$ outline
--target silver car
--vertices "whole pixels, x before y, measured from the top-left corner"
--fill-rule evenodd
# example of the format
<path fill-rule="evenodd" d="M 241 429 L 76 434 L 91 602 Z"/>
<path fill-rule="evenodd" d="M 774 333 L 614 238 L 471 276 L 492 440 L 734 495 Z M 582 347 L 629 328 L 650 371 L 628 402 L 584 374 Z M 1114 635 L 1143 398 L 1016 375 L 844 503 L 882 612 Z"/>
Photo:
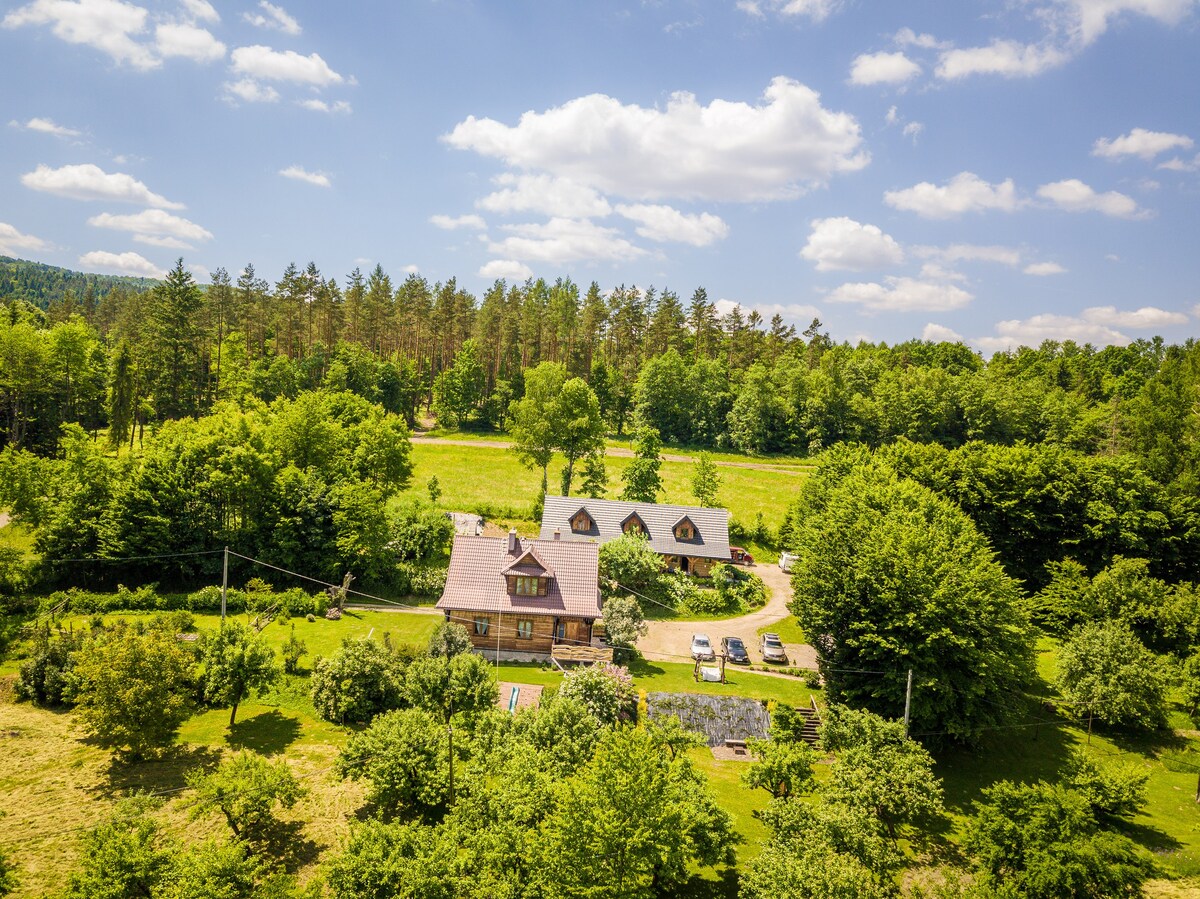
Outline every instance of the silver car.
<path fill-rule="evenodd" d="M 691 644 L 691 653 L 694 660 L 701 661 L 715 661 L 715 653 L 707 634 L 693 634 Z"/>
<path fill-rule="evenodd" d="M 764 662 L 770 662 L 787 663 L 787 658 L 786 651 L 782 642 L 777 634 L 768 632 L 761 635 L 760 648 L 762 657 Z"/>

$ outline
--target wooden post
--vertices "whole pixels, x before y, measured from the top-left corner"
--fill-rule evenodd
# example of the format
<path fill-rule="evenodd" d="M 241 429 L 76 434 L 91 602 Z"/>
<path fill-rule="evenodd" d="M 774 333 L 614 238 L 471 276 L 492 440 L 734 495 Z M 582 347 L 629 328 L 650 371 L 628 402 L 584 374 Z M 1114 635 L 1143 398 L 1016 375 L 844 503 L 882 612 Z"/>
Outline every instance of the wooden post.
<path fill-rule="evenodd" d="M 227 546 L 224 548 L 223 561 L 223 575 L 221 593 L 221 622 L 224 623 L 226 616 L 226 600 L 228 576 L 228 572 L 229 550 Z"/>

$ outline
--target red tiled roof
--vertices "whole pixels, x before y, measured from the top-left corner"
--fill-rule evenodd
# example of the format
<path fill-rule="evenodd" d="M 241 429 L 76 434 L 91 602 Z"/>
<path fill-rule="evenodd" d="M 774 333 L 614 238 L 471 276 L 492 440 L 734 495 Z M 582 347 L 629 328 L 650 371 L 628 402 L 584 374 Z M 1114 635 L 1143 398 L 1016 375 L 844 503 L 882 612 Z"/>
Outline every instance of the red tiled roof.
<path fill-rule="evenodd" d="M 555 615 L 593 619 L 601 616 L 598 582 L 598 545 L 579 541 L 557 540 L 518 540 L 515 553 L 508 552 L 508 538 L 459 535 L 454 538 L 446 586 L 436 608 L 450 610 L 516 612 L 533 615 Z M 529 550 L 534 550 L 534 557 L 551 572 L 546 596 L 521 596 L 509 594 L 505 572 L 523 560 Z"/>
<path fill-rule="evenodd" d="M 518 556 L 503 573 L 505 575 L 522 575 L 538 577 L 553 577 L 554 569 L 546 563 L 531 546 Z"/>

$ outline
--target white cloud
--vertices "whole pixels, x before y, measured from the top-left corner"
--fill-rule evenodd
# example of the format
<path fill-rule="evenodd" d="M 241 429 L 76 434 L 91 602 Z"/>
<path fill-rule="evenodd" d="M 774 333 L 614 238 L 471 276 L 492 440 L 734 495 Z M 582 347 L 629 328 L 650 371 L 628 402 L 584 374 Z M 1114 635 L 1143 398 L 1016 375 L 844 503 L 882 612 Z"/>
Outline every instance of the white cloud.
<path fill-rule="evenodd" d="M 499 241 L 489 241 L 488 250 L 494 255 L 511 259 L 558 264 L 577 261 L 625 261 L 645 256 L 647 252 L 626 240 L 616 229 L 603 227 L 589 221 L 553 217 L 547 223 L 510 225 L 503 228 L 511 235 Z"/>
<path fill-rule="evenodd" d="M 983 349 L 994 352 L 1015 349 L 1020 346 L 1038 347 L 1042 342 L 1049 340 L 1062 342 L 1069 340 L 1082 344 L 1125 346 L 1131 341 L 1129 337 L 1100 323 L 1089 322 L 1077 317 L 1053 314 L 1040 314 L 1024 320 L 1009 320 L 998 322 L 995 327 L 996 335 L 978 338 L 972 342 Z"/>
<path fill-rule="evenodd" d="M 2 19 L 4 27 L 15 28 L 27 25 L 50 25 L 55 36 L 69 43 L 91 46 L 109 55 L 115 61 L 144 71 L 161 66 L 161 60 L 145 45 L 137 42 L 133 37 L 145 33 L 148 13 L 147 9 L 119 0 L 35 0 L 10 12 Z"/>
<path fill-rule="evenodd" d="M 885 123 L 890 126 L 898 123 L 899 119 L 898 111 L 896 106 L 892 104 L 885 115 Z"/>
<path fill-rule="evenodd" d="M 1081 315 L 1083 320 L 1094 324 L 1138 330 L 1150 330 L 1162 328 L 1172 325 L 1179 325 L 1188 323 L 1188 316 L 1180 312 L 1174 312 L 1154 307 L 1144 307 L 1130 311 L 1121 311 L 1112 306 L 1086 308 Z"/>
<path fill-rule="evenodd" d="M 694 246 L 707 246 L 726 237 L 730 227 L 719 217 L 710 213 L 686 214 L 667 205 L 639 204 L 632 205 L 620 204 L 615 207 L 618 214 L 637 223 L 635 230 L 638 235 L 657 242 L 672 242 L 685 243 Z"/>
<path fill-rule="evenodd" d="M 315 111 L 327 113 L 350 113 L 352 110 L 351 104 L 346 101 L 337 101 L 333 103 L 328 103 L 319 99 L 313 98 L 297 101 L 297 104 L 301 107 Z"/>
<path fill-rule="evenodd" d="M 949 42 L 939 41 L 932 35 L 927 33 L 916 34 L 910 27 L 903 27 L 893 37 L 893 42 L 899 46 L 913 46 L 923 49 L 948 49 L 953 45 Z"/>
<path fill-rule="evenodd" d="M 869 161 L 855 117 L 823 108 L 818 93 L 792 79 L 777 77 L 771 82 L 760 105 L 718 99 L 703 107 L 690 92 L 673 93 L 664 109 L 628 105 L 602 94 L 587 95 L 543 112 L 525 112 L 516 126 L 470 116 L 442 138 L 450 145 L 500 159 L 513 168 L 547 172 L 605 192 L 639 200 L 674 198 L 746 201 L 791 198 L 841 172 L 861 170 Z"/>
<path fill-rule="evenodd" d="M 260 0 L 259 6 L 266 15 L 243 12 L 243 18 L 251 24 L 256 26 L 280 31 L 291 36 L 299 36 L 302 32 L 301 27 L 296 19 L 289 14 L 282 8 L 264 0 Z"/>
<path fill-rule="evenodd" d="M 21 176 L 21 183 L 31 189 L 79 200 L 101 200 L 127 202 L 164 209 L 184 209 L 183 204 L 170 201 L 148 189 L 145 184 L 129 175 L 121 173 L 107 173 L 94 164 L 68 165 L 55 170 L 41 163 L 34 171 Z"/>
<path fill-rule="evenodd" d="M 894 84 L 903 84 L 920 74 L 921 66 L 901 52 L 880 52 L 872 54 L 862 54 L 855 58 L 851 66 L 850 82 L 857 85 Z"/>
<path fill-rule="evenodd" d="M 911 137 L 915 145 L 917 138 L 924 129 L 924 124 L 917 122 L 910 122 L 904 126 L 902 133 L 905 136 Z"/>
<path fill-rule="evenodd" d="M 85 270 L 98 268 L 124 275 L 159 279 L 167 277 L 165 271 L 135 252 L 127 252 L 118 254 L 105 251 L 92 251 L 81 256 L 78 261 Z"/>
<path fill-rule="evenodd" d="M 25 130 L 48 134 L 58 137 L 77 137 L 81 135 L 81 131 L 56 124 L 51 120 L 46 118 L 34 117 L 23 124 L 16 121 L 10 121 L 9 126 Z"/>
<path fill-rule="evenodd" d="M 415 264 L 408 264 L 403 267 L 402 271 L 407 274 L 414 275 L 419 274 L 420 270 L 419 266 Z"/>
<path fill-rule="evenodd" d="M 1190 149 L 1195 143 L 1189 136 L 1162 132 L 1149 131 L 1141 128 L 1134 128 L 1131 132 L 1113 139 L 1103 138 L 1097 139 L 1093 148 L 1092 155 L 1105 158 L 1114 159 L 1132 155 L 1147 161 L 1164 152 L 1177 149 Z"/>
<path fill-rule="evenodd" d="M 14 256 L 24 251 L 42 251 L 50 248 L 50 244 L 40 238 L 20 232 L 17 228 L 8 223 L 0 222 L 0 254 Z"/>
<path fill-rule="evenodd" d="M 815 22 L 822 21 L 842 6 L 842 0 L 738 0 L 736 8 L 756 18 L 765 17 L 765 9 L 784 17 L 806 17 Z"/>
<path fill-rule="evenodd" d="M 873 269 L 901 263 L 905 256 L 900 244 L 875 225 L 860 223 L 847 217 L 813 219 L 807 243 L 800 251 L 800 256 L 815 263 L 817 271 L 852 270 L 857 271 Z"/>
<path fill-rule="evenodd" d="M 279 171 L 280 175 L 289 179 L 298 180 L 321 187 L 331 187 L 331 182 L 329 178 L 326 174 L 319 172 L 310 172 L 297 165 L 292 165 Z"/>
<path fill-rule="evenodd" d="M 214 24 L 220 21 L 220 17 L 215 8 L 206 0 L 181 0 L 181 4 L 188 18 L 193 21 L 206 21 Z"/>
<path fill-rule="evenodd" d="M 931 280 L 921 280 L 908 277 L 888 277 L 883 283 L 865 282 L 843 284 L 828 295 L 830 302 L 857 304 L 870 311 L 947 311 L 965 307 L 973 298 L 972 294 L 954 284 Z"/>
<path fill-rule="evenodd" d="M 920 257 L 936 259 L 946 264 L 955 264 L 959 262 L 991 262 L 1016 267 L 1020 262 L 1020 252 L 1014 248 L 992 245 L 953 244 L 946 247 L 917 246 L 912 248 L 914 253 Z"/>
<path fill-rule="evenodd" d="M 173 237 L 136 234 L 132 239 L 136 242 L 145 244 L 156 247 L 180 250 L 194 249 L 194 245 Z"/>
<path fill-rule="evenodd" d="M 250 78 L 244 78 L 237 81 L 224 83 L 224 88 L 228 98 L 240 100 L 244 102 L 277 102 L 280 96 L 276 89 L 268 85 L 262 85 Z"/>
<path fill-rule="evenodd" d="M 290 50 L 280 51 L 260 45 L 235 48 L 231 56 L 232 68 L 235 73 L 253 78 L 270 81 L 292 82 L 320 87 L 343 83 L 346 79 L 334 70 L 316 53 L 305 56 Z"/>
<path fill-rule="evenodd" d="M 1023 273 L 1032 276 L 1049 276 L 1066 273 L 1067 269 L 1058 263 L 1052 262 L 1041 262 L 1039 263 L 1032 263 L 1028 265 L 1023 269 Z"/>
<path fill-rule="evenodd" d="M 997 184 L 990 184 L 971 172 L 962 172 L 955 176 L 945 186 L 938 186 L 928 182 L 923 182 L 907 189 L 885 192 L 884 201 L 895 209 L 914 212 L 922 217 L 940 219 L 955 217 L 967 212 L 981 212 L 986 210 L 1015 211 L 1022 203 L 1017 197 L 1012 178 Z"/>
<path fill-rule="evenodd" d="M 188 23 L 161 23 L 156 26 L 155 35 L 156 49 L 163 58 L 182 57 L 201 62 L 210 62 L 223 58 L 226 51 L 226 45 L 218 40 L 206 29 Z"/>
<path fill-rule="evenodd" d="M 1192 172 L 1200 170 L 1200 153 L 1189 162 L 1179 157 L 1175 157 L 1158 165 L 1157 168 L 1165 170 L 1180 172 Z"/>
<path fill-rule="evenodd" d="M 720 297 L 714 303 L 717 313 L 721 316 L 729 315 L 736 307 L 745 317 L 751 311 L 757 311 L 762 318 L 768 321 L 774 316 L 778 314 L 784 321 L 802 324 L 806 326 L 815 318 L 820 318 L 821 312 L 817 307 L 805 304 L 769 304 L 757 303 L 748 305 Z"/>
<path fill-rule="evenodd" d="M 957 343 L 963 340 L 963 336 L 948 327 L 939 324 L 929 323 L 924 328 L 922 334 L 922 340 L 932 342 L 946 342 Z"/>
<path fill-rule="evenodd" d="M 506 260 L 496 259 L 488 262 L 479 269 L 478 273 L 480 277 L 491 279 L 502 279 L 522 282 L 532 277 L 533 273 L 532 268 L 516 260 Z"/>
<path fill-rule="evenodd" d="M 438 228 L 446 230 L 454 230 L 460 228 L 466 228 L 482 230 L 486 230 L 486 223 L 482 217 L 473 214 L 469 214 L 456 217 L 452 217 L 445 215 L 438 214 L 430 217 L 430 222 Z"/>
<path fill-rule="evenodd" d="M 1069 179 L 1044 185 L 1037 189 L 1038 196 L 1069 212 L 1081 212 L 1096 211 L 1112 217 L 1127 218 L 1145 217 L 1146 213 L 1138 207 L 1136 201 L 1126 195 L 1113 191 L 1098 193 L 1089 186 L 1078 179 Z"/>
<path fill-rule="evenodd" d="M 475 203 L 479 208 L 503 214 L 518 212 L 538 212 L 553 217 L 581 218 L 604 217 L 612 213 L 612 209 L 607 200 L 592 188 L 569 179 L 545 175 L 503 173 L 493 180 L 501 189 L 486 196 Z"/>
<path fill-rule="evenodd" d="M 1112 20 L 1126 13 L 1137 13 L 1151 18 L 1163 24 L 1174 25 L 1181 21 L 1195 5 L 1195 0 L 1058 0 L 1062 10 L 1061 17 L 1074 42 L 1087 46 L 1104 34 Z"/>
<path fill-rule="evenodd" d="M 211 282 L 211 274 L 208 269 L 203 265 L 195 263 L 188 263 L 184 266 L 193 276 L 198 283 Z"/>
<path fill-rule="evenodd" d="M 205 241 L 214 237 L 208 230 L 182 217 L 157 209 L 148 209 L 136 214 L 118 215 L 103 213 L 88 219 L 88 225 L 127 232 L 135 235 L 134 239 L 153 245 L 185 248 L 188 244 L 178 245 L 185 241 Z M 173 240 L 177 242 L 168 244 L 167 240 Z"/>
<path fill-rule="evenodd" d="M 1072 57 L 1067 51 L 1049 45 L 1022 44 L 1009 40 L 995 40 L 988 46 L 963 49 L 949 49 L 941 54 L 936 71 L 938 77 L 947 80 L 953 80 L 979 74 L 996 74 L 1008 77 L 1031 77 L 1066 63 Z"/>

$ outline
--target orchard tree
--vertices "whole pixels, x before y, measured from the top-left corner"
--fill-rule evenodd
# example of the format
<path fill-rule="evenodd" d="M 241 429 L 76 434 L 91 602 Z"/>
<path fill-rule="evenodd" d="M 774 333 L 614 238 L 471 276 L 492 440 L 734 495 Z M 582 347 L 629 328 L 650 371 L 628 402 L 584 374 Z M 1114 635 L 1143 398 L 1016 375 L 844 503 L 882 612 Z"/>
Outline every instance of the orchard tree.
<path fill-rule="evenodd" d="M 632 680 L 626 668 L 616 665 L 598 663 L 594 665 L 576 668 L 565 675 L 558 696 L 576 700 L 583 704 L 601 725 L 614 725 L 629 713 L 636 700 Z"/>
<path fill-rule="evenodd" d="M 445 726 L 433 715 L 421 709 L 405 709 L 379 714 L 366 730 L 354 734 L 337 758 L 335 769 L 341 776 L 369 782 L 368 799 L 386 814 L 439 821 L 449 798 L 449 760 Z"/>
<path fill-rule="evenodd" d="M 464 653 L 469 653 L 472 646 L 469 632 L 463 624 L 452 621 L 444 621 L 439 624 L 431 635 L 428 644 L 428 654 L 432 657 L 441 657 L 449 659 Z"/>
<path fill-rule="evenodd" d="M 1005 722 L 1010 700 L 1032 677 L 1032 637 L 1016 583 L 1006 575 L 970 519 L 954 505 L 874 460 L 842 454 L 804 485 L 807 514 L 795 535 L 794 597 L 789 607 L 817 648 L 819 665 L 831 700 L 897 719 L 905 711 L 906 671 L 913 670 L 911 720 L 913 733 L 969 742 L 985 727 Z"/>
<path fill-rule="evenodd" d="M 495 707 L 499 695 L 494 671 L 482 657 L 465 651 L 450 657 L 429 656 L 412 662 L 405 673 L 404 694 L 410 706 L 431 712 L 448 725 L 456 715 L 469 719 Z"/>
<path fill-rule="evenodd" d="M 192 654 L 177 641 L 174 634 L 157 627 L 139 635 L 126 627 L 92 636 L 75 655 L 69 681 L 78 717 L 102 746 L 126 751 L 136 759 L 161 752 L 173 743 L 180 727 L 194 711 L 195 666 Z"/>
<path fill-rule="evenodd" d="M 628 591 L 649 595 L 656 599 L 661 592 L 666 566 L 663 557 L 652 549 L 645 537 L 629 534 L 602 544 L 599 551 L 599 572 L 601 589 L 610 596 L 623 594 Z"/>
<path fill-rule="evenodd" d="M 276 823 L 275 808 L 290 809 L 306 794 L 284 759 L 272 762 L 252 752 L 237 754 L 208 775 L 198 771 L 189 774 L 188 783 L 195 791 L 194 813 L 197 817 L 218 810 L 224 817 L 234 835 L 251 839 L 260 838 Z"/>
<path fill-rule="evenodd" d="M 404 664 L 394 653 L 368 637 L 355 640 L 347 638 L 332 656 L 318 658 L 313 667 L 311 695 L 315 709 L 324 719 L 337 723 L 365 723 L 381 712 L 403 707 Z"/>
<path fill-rule="evenodd" d="M 69 875 L 62 899 L 126 899 L 130 897 L 154 897 L 170 873 L 171 857 L 155 821 L 149 814 L 148 800 L 134 798 L 120 803 L 109 820 L 88 831 L 83 837 L 79 864 Z"/>
<path fill-rule="evenodd" d="M 1088 623 L 1076 628 L 1059 650 L 1059 668 L 1056 683 L 1069 712 L 1079 718 L 1096 718 L 1113 726 L 1152 729 L 1166 724 L 1166 678 L 1161 661 L 1141 643 L 1126 623 L 1118 621 Z"/>
<path fill-rule="evenodd" d="M 512 448 L 523 464 L 530 468 L 540 468 L 542 472 L 542 494 L 546 494 L 548 482 L 548 468 L 558 441 L 555 431 L 554 405 L 567 379 L 566 367 L 558 363 L 544 362 L 525 373 L 525 394 L 521 399 L 512 403 L 509 412 L 510 427 L 513 440 Z"/>
<path fill-rule="evenodd" d="M 206 701 L 215 705 L 231 707 L 229 728 L 234 726 L 239 705 L 254 691 L 264 691 L 278 680 L 280 673 L 274 651 L 259 634 L 253 633 L 244 625 L 235 621 L 226 621 L 217 632 L 208 637 L 204 655 L 204 691 Z"/>
<path fill-rule="evenodd" d="M 772 740 L 750 740 L 747 745 L 755 759 L 742 778 L 744 785 L 750 788 L 763 788 L 774 798 L 781 799 L 808 791 L 813 783 L 813 767 L 817 759 L 816 753 L 807 743 Z"/>
<path fill-rule="evenodd" d="M 327 880 L 334 899 L 456 899 L 464 894 L 457 876 L 461 847 L 455 835 L 444 828 L 415 824 L 368 821 L 353 828 L 346 849 L 330 863 Z"/>

